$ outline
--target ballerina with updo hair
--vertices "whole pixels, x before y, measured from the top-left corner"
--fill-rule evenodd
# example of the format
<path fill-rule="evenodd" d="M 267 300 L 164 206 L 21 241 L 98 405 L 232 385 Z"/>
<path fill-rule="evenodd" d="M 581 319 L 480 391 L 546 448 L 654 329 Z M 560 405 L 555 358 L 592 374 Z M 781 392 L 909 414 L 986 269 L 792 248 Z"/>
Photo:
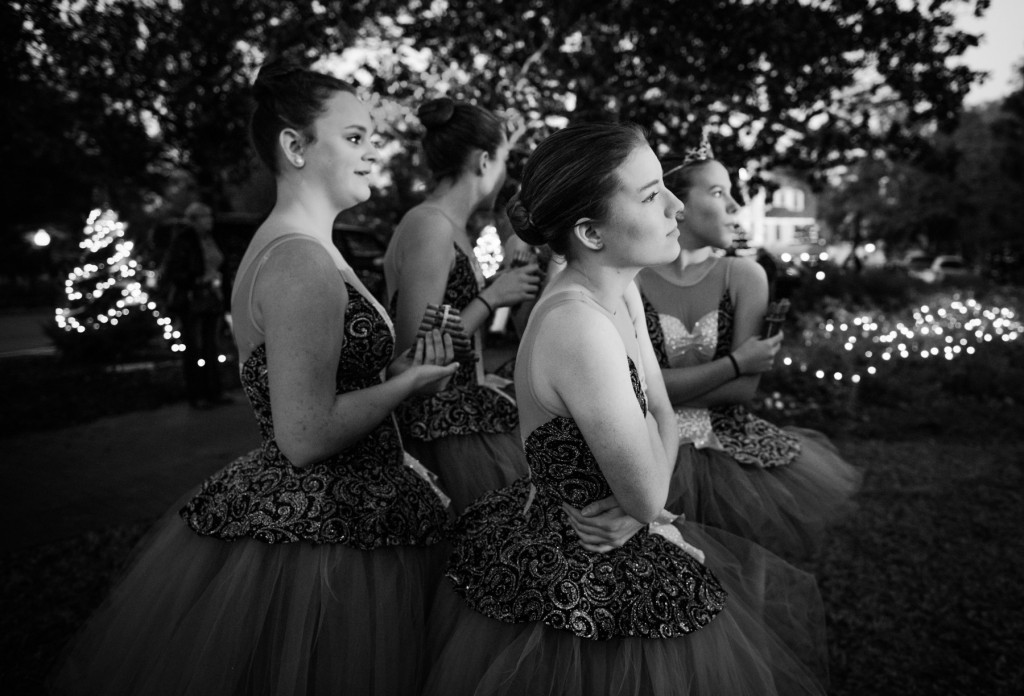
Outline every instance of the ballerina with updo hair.
<path fill-rule="evenodd" d="M 517 354 L 515 377 L 518 410 L 531 476 L 485 494 L 467 508 L 457 522 L 449 564 L 430 619 L 430 669 L 424 696 L 476 696 L 526 694 L 533 696 L 822 696 L 827 672 L 823 610 L 814 578 L 751 542 L 719 530 L 686 523 L 664 509 L 678 442 L 674 416 L 646 329 L 640 295 L 633 281 L 640 268 L 669 262 L 679 254 L 677 218 L 684 206 L 663 184 L 660 162 L 639 128 L 625 124 L 575 124 L 547 137 L 527 160 L 520 191 L 507 209 L 517 234 L 530 244 L 544 243 L 566 258 L 566 268 L 547 286 L 531 314 Z"/>
<path fill-rule="evenodd" d="M 639 277 L 649 331 L 675 412 L 681 442 L 667 507 L 695 521 L 709 524 L 743 536 L 793 560 L 809 560 L 821 549 L 828 526 L 852 514 L 862 475 L 858 468 L 843 460 L 834 445 L 821 432 L 795 427 L 781 428 L 751 413 L 748 407 L 756 393 L 761 375 L 771 369 L 783 335 L 762 336 L 770 298 L 765 270 L 753 259 L 715 253 L 728 247 L 734 237 L 739 206 L 732 196 L 729 170 L 716 158 L 706 136 L 668 171 L 667 183 L 687 206 L 680 224 L 681 254 L 671 263 L 642 270 Z"/>
<path fill-rule="evenodd" d="M 469 219 L 478 211 L 490 211 L 506 177 L 506 164 L 510 147 L 503 120 L 491 112 L 473 104 L 440 97 L 423 103 L 417 111 L 423 128 L 422 151 L 435 183 L 426 200 L 409 210 L 398 224 L 385 253 L 384 270 L 390 309 L 395 321 L 398 351 L 413 344 L 428 305 L 447 305 L 461 321 L 461 329 L 470 343 L 470 358 L 460 360 L 460 368 L 443 392 L 407 402 L 398 412 L 406 449 L 436 473 L 457 513 L 484 492 L 503 486 L 528 473 L 519 439 L 517 415 L 513 398 L 493 385 L 483 370 L 483 331 L 495 310 L 534 299 L 540 285 L 540 270 L 536 263 L 502 270 L 486 283 L 474 253 L 474 241 L 467 230 Z"/>
<path fill-rule="evenodd" d="M 255 83 L 251 133 L 255 148 L 276 179 L 276 203 L 253 237 L 239 267 L 232 298 L 233 332 L 239 355 L 241 381 L 259 427 L 262 445 L 214 474 L 163 517 L 140 544 L 123 580 L 75 639 L 53 687 L 59 693 L 117 696 L 126 695 L 403 696 L 417 693 L 423 679 L 425 618 L 443 561 L 450 518 L 447 501 L 424 468 L 404 453 L 392 411 L 404 398 L 437 392 L 457 369 L 451 340 L 433 330 L 395 359 L 394 334 L 388 316 L 331 241 L 337 213 L 370 197 L 369 175 L 378 161 L 370 113 L 350 85 L 333 77 L 287 63 L 269 63 L 261 69 Z"/>

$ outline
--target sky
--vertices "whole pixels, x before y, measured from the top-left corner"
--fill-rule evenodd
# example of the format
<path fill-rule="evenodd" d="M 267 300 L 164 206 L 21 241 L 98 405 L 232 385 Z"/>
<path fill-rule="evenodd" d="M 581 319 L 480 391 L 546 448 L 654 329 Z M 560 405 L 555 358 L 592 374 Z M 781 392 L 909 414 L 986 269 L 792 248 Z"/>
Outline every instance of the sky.
<path fill-rule="evenodd" d="M 969 11 L 974 3 L 964 3 L 968 11 L 960 13 L 958 27 L 971 33 L 983 35 L 978 46 L 967 50 L 962 58 L 971 69 L 989 71 L 989 77 L 982 83 L 976 84 L 965 100 L 966 105 L 971 106 L 1005 97 L 1015 89 L 1011 79 L 1014 73 L 1013 67 L 1024 60 L 1024 0 L 992 0 L 989 8 L 981 20 L 973 17 Z"/>

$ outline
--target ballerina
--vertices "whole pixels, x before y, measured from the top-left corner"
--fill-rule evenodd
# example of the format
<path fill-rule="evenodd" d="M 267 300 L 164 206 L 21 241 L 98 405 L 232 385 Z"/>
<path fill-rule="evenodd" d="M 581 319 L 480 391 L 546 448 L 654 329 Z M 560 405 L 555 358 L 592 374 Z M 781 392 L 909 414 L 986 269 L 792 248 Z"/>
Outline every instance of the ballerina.
<path fill-rule="evenodd" d="M 423 677 L 424 622 L 445 554 L 450 512 L 423 467 L 404 454 L 392 411 L 404 398 L 440 390 L 456 369 L 451 341 L 435 331 L 416 344 L 412 352 L 393 360 L 394 337 L 387 315 L 330 241 L 337 213 L 370 197 L 369 173 L 377 162 L 370 113 L 346 82 L 292 64 L 273 62 L 262 67 L 253 86 L 255 105 L 251 127 L 254 145 L 278 182 L 276 204 L 249 244 L 234 285 L 232 311 L 243 386 L 261 431 L 262 446 L 217 472 L 160 520 L 140 545 L 126 575 L 74 641 L 54 685 L 60 693 L 122 695 L 244 694 L 265 696 L 360 694 L 399 696 L 416 692 Z M 381 379 L 389 365 L 394 377 Z"/>
<path fill-rule="evenodd" d="M 660 163 L 638 127 L 612 124 L 576 124 L 551 135 L 539 145 L 526 164 L 521 192 L 510 202 L 509 215 L 517 233 L 529 244 L 547 244 L 568 263 L 552 281 L 532 312 L 518 351 L 515 374 L 517 401 L 531 477 L 483 495 L 465 511 L 457 525 L 447 576 L 430 619 L 431 670 L 425 689 L 426 695 L 530 694 L 534 696 L 668 695 L 792 696 L 824 693 L 824 619 L 815 579 L 751 542 L 717 530 L 686 524 L 663 509 L 678 442 L 671 406 L 645 328 L 640 296 L 632 282 L 640 267 L 669 262 L 679 251 L 676 217 L 683 205 L 662 183 Z M 577 534 L 578 509 L 608 499 L 620 511 L 605 544 Z"/>
<path fill-rule="evenodd" d="M 769 301 L 766 271 L 751 258 L 717 255 L 714 250 L 729 247 L 739 207 L 730 194 L 729 172 L 714 156 L 706 137 L 665 180 L 682 199 L 687 209 L 679 225 L 681 252 L 673 262 L 643 270 L 637 280 L 643 294 L 649 331 L 676 414 L 681 443 L 668 507 L 693 519 L 733 532 L 792 558 L 809 558 L 822 546 L 826 526 L 850 513 L 862 475 L 842 458 L 824 435 L 807 429 L 781 428 L 751 414 L 745 405 L 754 398 L 761 374 L 771 369 L 783 335 L 761 337 Z"/>
<path fill-rule="evenodd" d="M 540 283 L 540 271 L 535 261 L 502 271 L 486 286 L 467 231 L 467 222 L 475 211 L 490 210 L 505 178 L 510 141 L 498 116 L 476 105 L 441 97 L 424 103 L 417 112 L 427 131 L 422 141 L 426 158 L 437 185 L 425 201 L 406 212 L 391 238 L 383 261 L 390 308 L 395 319 L 398 351 L 412 345 L 429 305 L 448 306 L 459 318 L 454 334 L 468 336 L 472 352 L 443 392 L 408 402 L 399 412 L 406 448 L 437 475 L 443 488 L 450 496 L 457 513 L 481 494 L 507 484 L 528 473 L 519 439 L 518 419 L 513 398 L 492 384 L 483 370 L 482 333 L 494 310 L 534 299 Z"/>

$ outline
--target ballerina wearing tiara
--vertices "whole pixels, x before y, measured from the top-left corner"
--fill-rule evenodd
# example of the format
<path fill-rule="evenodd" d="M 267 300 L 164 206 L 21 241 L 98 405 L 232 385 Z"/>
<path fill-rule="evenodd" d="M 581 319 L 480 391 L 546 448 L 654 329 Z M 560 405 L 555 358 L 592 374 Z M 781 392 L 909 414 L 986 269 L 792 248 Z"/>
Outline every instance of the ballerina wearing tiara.
<path fill-rule="evenodd" d="M 842 459 L 825 435 L 808 429 L 781 428 L 753 415 L 746 406 L 756 394 L 761 374 L 771 369 L 782 339 L 781 332 L 763 337 L 768 318 L 778 327 L 779 316 L 768 317 L 769 289 L 765 270 L 751 258 L 717 254 L 731 244 L 739 206 L 732 196 L 729 170 L 715 158 L 705 133 L 699 146 L 689 151 L 677 166 L 667 165 L 666 184 L 686 204 L 679 226 L 681 254 L 670 264 L 645 269 L 638 275 L 649 330 L 675 412 L 681 441 L 668 507 L 690 519 L 732 531 L 789 557 L 808 558 L 820 548 L 827 525 L 852 512 L 852 498 L 860 485 L 862 473 Z"/>

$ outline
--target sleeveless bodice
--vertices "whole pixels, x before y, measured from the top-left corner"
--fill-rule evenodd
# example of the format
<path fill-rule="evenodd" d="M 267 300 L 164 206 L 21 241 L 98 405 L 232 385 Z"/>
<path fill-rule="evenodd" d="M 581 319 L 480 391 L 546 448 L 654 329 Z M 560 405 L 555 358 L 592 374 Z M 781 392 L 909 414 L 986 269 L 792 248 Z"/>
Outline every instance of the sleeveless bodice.
<path fill-rule="evenodd" d="M 477 365 L 465 359 L 445 390 L 431 396 L 407 400 L 397 412 L 403 431 L 418 440 L 429 441 L 450 435 L 464 435 L 478 433 L 510 433 L 519 422 L 514 402 L 511 398 L 493 388 L 480 384 Z M 442 303 L 450 305 L 461 312 L 479 293 L 480 287 L 470 259 L 457 244 L 455 248 L 455 263 L 448 277 Z M 390 309 L 392 317 L 397 316 L 398 293 L 392 297 Z M 479 336 L 475 333 L 470 336 L 475 354 L 480 355 L 477 344 Z"/>
<path fill-rule="evenodd" d="M 447 575 L 456 589 L 477 612 L 504 622 L 540 621 L 583 638 L 606 639 L 621 637 L 671 638 L 693 632 L 708 624 L 723 609 L 727 595 L 712 572 L 681 548 L 657 533 L 638 532 L 624 545 L 605 554 L 585 551 L 560 505 L 564 503 L 579 508 L 613 494 L 579 428 L 570 417 L 558 416 L 535 428 L 524 442 L 532 477 L 485 495 L 465 511 L 457 526 L 455 542 Z M 630 358 L 628 366 L 639 407 L 646 413 L 646 403 L 637 369 Z"/>
<path fill-rule="evenodd" d="M 718 310 L 712 310 L 697 321 L 692 332 L 686 328 L 684 323 L 673 315 L 662 313 L 657 315 L 664 333 L 664 346 L 668 362 L 673 367 L 697 364 L 710 360 L 714 355 L 717 343 L 718 325 Z"/>
<path fill-rule="evenodd" d="M 799 440 L 793 435 L 754 415 L 743 404 L 709 408 L 675 407 L 681 444 L 691 443 L 698 448 L 711 448 L 725 450 L 742 464 L 764 468 L 788 464 L 800 454 Z M 732 351 L 735 308 L 727 286 L 722 295 L 717 308 L 700 318 L 691 334 L 674 315 L 658 312 L 645 296 L 643 300 L 648 330 L 661 368 L 689 367 L 724 357 Z"/>
<path fill-rule="evenodd" d="M 316 543 L 342 543 L 364 549 L 395 545 L 431 544 L 445 537 L 448 513 L 430 485 L 406 463 L 406 459 L 394 420 L 389 416 L 357 442 L 327 459 L 305 467 L 294 467 L 277 446 L 274 432 L 265 344 L 255 348 L 241 368 L 241 383 L 254 411 L 261 434 L 262 447 L 208 479 L 180 513 L 198 534 L 230 539 L 246 536 L 270 543 L 305 541 Z M 344 336 L 335 379 L 336 394 L 368 388 L 382 382 L 381 374 L 391 360 L 395 341 L 389 325 L 369 300 L 346 281 L 349 301 L 345 314 Z"/>

